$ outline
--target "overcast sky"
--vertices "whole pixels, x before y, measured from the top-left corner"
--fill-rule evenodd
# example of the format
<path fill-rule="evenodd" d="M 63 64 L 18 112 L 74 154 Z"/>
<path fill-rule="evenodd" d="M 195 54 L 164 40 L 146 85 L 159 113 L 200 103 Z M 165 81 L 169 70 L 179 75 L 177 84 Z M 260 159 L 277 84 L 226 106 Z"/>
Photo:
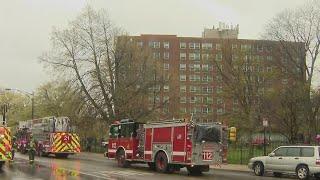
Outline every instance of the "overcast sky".
<path fill-rule="evenodd" d="M 265 24 L 277 13 L 287 8 L 293 8 L 305 2 L 307 0 L 0 0 L 0 86 L 12 88 L 17 88 L 29 91 L 35 90 L 38 86 L 50 79 L 42 64 L 39 64 L 38 58 L 43 52 L 49 48 L 49 36 L 53 26 L 61 28 L 65 27 L 69 21 L 73 20 L 82 8 L 88 3 L 97 9 L 103 8 L 107 10 L 113 22 L 124 29 L 132 35 L 147 34 L 175 34 L 179 36 L 200 36 L 204 27 L 208 27 L 217 26 L 220 21 L 231 24 L 240 24 L 240 30 L 239 38 L 257 39 L 262 32 Z"/>

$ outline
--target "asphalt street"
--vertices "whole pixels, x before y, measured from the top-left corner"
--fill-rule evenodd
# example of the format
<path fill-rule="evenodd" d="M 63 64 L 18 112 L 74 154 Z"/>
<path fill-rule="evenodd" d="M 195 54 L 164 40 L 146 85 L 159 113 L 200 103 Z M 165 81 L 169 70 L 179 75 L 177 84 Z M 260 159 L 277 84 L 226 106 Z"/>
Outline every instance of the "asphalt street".
<path fill-rule="evenodd" d="M 278 179 L 269 174 L 263 177 L 254 176 L 252 173 L 236 171 L 218 170 L 215 169 L 200 176 L 189 176 L 185 168 L 178 172 L 171 174 L 162 174 L 149 170 L 147 166 L 142 164 L 138 165 L 133 165 L 129 168 L 118 168 L 113 160 L 108 160 L 104 157 L 89 160 L 83 159 L 79 156 L 71 156 L 67 159 L 57 159 L 53 157 L 36 157 L 36 161 L 33 165 L 29 164 L 27 155 L 17 154 L 15 161 L 6 165 L 0 175 L 0 179 L 9 180 L 18 180 L 22 179 L 31 180 L 70 180 L 85 180 L 98 179 L 105 180 L 103 179 L 114 180 L 150 180 L 148 179 L 157 180 L 171 180 L 169 179 L 180 180 L 206 179 L 221 180 L 267 180 Z M 283 177 L 282 180 L 287 179 L 296 179 L 293 177 Z"/>

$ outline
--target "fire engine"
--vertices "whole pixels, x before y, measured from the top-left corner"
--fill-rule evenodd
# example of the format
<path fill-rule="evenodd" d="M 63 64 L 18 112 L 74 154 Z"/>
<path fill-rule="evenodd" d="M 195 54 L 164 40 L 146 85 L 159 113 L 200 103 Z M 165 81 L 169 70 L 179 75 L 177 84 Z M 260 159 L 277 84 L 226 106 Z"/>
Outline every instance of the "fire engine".
<path fill-rule="evenodd" d="M 11 140 L 11 132 L 9 128 L 4 125 L 0 125 L 0 169 L 4 165 L 6 161 L 10 161 L 12 159 L 12 155 L 11 151 L 12 147 Z"/>
<path fill-rule="evenodd" d="M 36 148 L 37 154 L 40 156 L 48 156 L 49 154 L 53 154 L 57 157 L 61 157 L 66 158 L 71 154 L 80 153 L 80 143 L 78 135 L 74 133 L 70 125 L 70 121 L 68 117 L 46 117 L 44 118 L 36 119 L 24 121 L 19 121 L 19 130 L 17 135 L 18 141 L 18 147 L 22 152 L 26 152 L 25 148 L 28 141 L 30 137 L 28 136 L 32 133 L 37 145 Z"/>
<path fill-rule="evenodd" d="M 141 123 L 128 119 L 114 122 L 110 127 L 108 149 L 105 155 L 110 159 L 116 159 L 119 167 L 126 167 L 133 163 L 147 163 L 151 169 L 161 172 L 171 172 L 180 170 L 180 168 L 186 167 L 190 174 L 200 174 L 203 172 L 209 171 L 209 165 L 220 164 L 223 160 L 223 156 L 226 150 L 227 136 L 227 127 L 219 123 L 196 123 L 192 121 L 188 122 L 184 120 L 170 120 L 146 123 Z"/>

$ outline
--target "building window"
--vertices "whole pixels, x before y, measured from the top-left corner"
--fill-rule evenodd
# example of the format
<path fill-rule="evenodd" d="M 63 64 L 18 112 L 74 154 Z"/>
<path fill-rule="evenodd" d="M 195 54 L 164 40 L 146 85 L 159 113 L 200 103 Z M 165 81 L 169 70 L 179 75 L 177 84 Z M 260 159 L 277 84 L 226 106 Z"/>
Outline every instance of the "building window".
<path fill-rule="evenodd" d="M 200 93 L 200 87 L 198 86 L 190 86 L 190 92 L 193 93 Z"/>
<path fill-rule="evenodd" d="M 235 99 L 233 99 L 233 104 L 236 105 L 238 104 L 238 99 L 233 98 Z"/>
<path fill-rule="evenodd" d="M 160 42 L 154 41 L 150 41 L 149 43 L 149 47 L 158 49 L 159 47 L 160 49 Z"/>
<path fill-rule="evenodd" d="M 163 107 L 163 113 L 169 113 L 169 108 L 167 107 Z"/>
<path fill-rule="evenodd" d="M 219 115 L 223 114 L 223 109 L 222 108 L 218 108 L 217 111 L 218 116 Z"/>
<path fill-rule="evenodd" d="M 216 56 L 216 61 L 221 61 L 222 59 L 222 53 L 217 53 Z"/>
<path fill-rule="evenodd" d="M 283 57 L 281 60 L 282 63 L 285 64 L 289 61 L 288 60 L 286 57 Z"/>
<path fill-rule="evenodd" d="M 185 85 L 181 85 L 180 87 L 180 91 L 181 93 L 185 93 L 187 88 L 186 87 Z"/>
<path fill-rule="evenodd" d="M 169 70 L 169 64 L 165 63 L 164 66 L 164 70 Z"/>
<path fill-rule="evenodd" d="M 189 43 L 189 49 L 200 49 L 200 43 L 196 43 L 193 42 Z"/>
<path fill-rule="evenodd" d="M 236 50 L 238 47 L 238 45 L 236 44 L 232 44 L 232 50 Z"/>
<path fill-rule="evenodd" d="M 201 99 L 203 98 L 199 97 L 192 96 L 191 98 L 190 96 L 190 103 L 201 103 Z"/>
<path fill-rule="evenodd" d="M 170 47 L 170 43 L 168 42 L 164 42 L 163 45 L 165 49 L 169 49 Z"/>
<path fill-rule="evenodd" d="M 223 103 L 223 99 L 221 98 L 217 98 L 217 102 L 215 102 L 219 105 Z"/>
<path fill-rule="evenodd" d="M 189 71 L 194 71 L 194 64 L 189 64 Z"/>
<path fill-rule="evenodd" d="M 189 53 L 189 60 L 195 61 L 199 61 L 200 59 L 200 53 Z"/>
<path fill-rule="evenodd" d="M 218 94 L 222 93 L 223 89 L 222 91 L 222 86 L 218 86 L 216 90 L 217 95 Z"/>
<path fill-rule="evenodd" d="M 186 81 L 186 75 L 180 75 L 180 81 Z"/>
<path fill-rule="evenodd" d="M 269 61 L 272 61 L 273 57 L 272 59 L 272 56 L 268 56 L 265 58 Z"/>
<path fill-rule="evenodd" d="M 169 96 L 164 96 L 163 99 L 164 104 L 165 103 L 169 103 Z"/>
<path fill-rule="evenodd" d="M 155 96 L 154 101 L 155 103 L 159 103 L 160 101 L 160 97 L 159 96 Z"/>
<path fill-rule="evenodd" d="M 200 81 L 201 77 L 200 79 L 200 75 L 190 75 L 190 81 Z"/>
<path fill-rule="evenodd" d="M 180 42 L 180 49 L 186 49 L 186 43 L 184 42 Z"/>
<path fill-rule="evenodd" d="M 222 82 L 222 76 L 221 75 L 217 75 L 216 78 L 217 82 Z"/>
<path fill-rule="evenodd" d="M 204 75 L 202 79 L 203 82 L 211 82 L 212 81 L 212 77 L 207 75 Z"/>
<path fill-rule="evenodd" d="M 247 44 L 242 44 L 241 47 L 241 51 L 247 51 L 251 50 L 251 45 Z"/>
<path fill-rule="evenodd" d="M 263 52 L 263 46 L 261 45 L 257 45 L 257 51 L 259 52 Z"/>
<path fill-rule="evenodd" d="M 180 53 L 180 60 L 186 60 L 186 53 Z"/>
<path fill-rule="evenodd" d="M 169 85 L 164 85 L 164 92 L 169 92 Z"/>
<path fill-rule="evenodd" d="M 202 110 L 202 111 L 204 114 L 208 114 L 212 112 L 212 109 L 208 107 L 204 107 Z"/>
<path fill-rule="evenodd" d="M 137 45 L 140 47 L 144 46 L 143 45 L 143 42 L 139 41 L 138 43 L 137 41 Z"/>
<path fill-rule="evenodd" d="M 212 104 L 213 102 L 213 98 L 211 97 L 204 97 L 204 103 L 208 104 Z"/>
<path fill-rule="evenodd" d="M 170 59 L 169 58 L 169 52 L 164 52 L 164 57 L 162 57 L 166 60 Z"/>
<path fill-rule="evenodd" d="M 180 113 L 184 114 L 187 113 L 187 108 L 185 107 L 180 107 Z"/>
<path fill-rule="evenodd" d="M 238 61 L 239 60 L 239 56 L 234 54 L 232 56 L 232 61 Z"/>
<path fill-rule="evenodd" d="M 180 97 L 180 103 L 186 103 L 186 97 Z"/>
<path fill-rule="evenodd" d="M 284 85 L 288 84 L 288 79 L 282 79 L 282 84 Z"/>
<path fill-rule="evenodd" d="M 209 65 L 207 64 L 203 64 L 202 66 L 202 70 L 205 71 L 209 71 Z"/>
<path fill-rule="evenodd" d="M 158 60 L 160 59 L 160 52 L 153 52 L 153 59 Z"/>
<path fill-rule="evenodd" d="M 283 67 L 282 68 L 282 73 L 288 73 L 288 69 Z"/>
<path fill-rule="evenodd" d="M 180 69 L 181 71 L 185 71 L 186 69 L 186 64 L 180 64 Z"/>
<path fill-rule="evenodd" d="M 202 54 L 202 60 L 207 61 L 209 60 L 210 55 L 206 53 L 207 54 Z"/>
<path fill-rule="evenodd" d="M 202 49 L 212 49 L 212 43 L 202 43 Z"/>
<path fill-rule="evenodd" d="M 165 81 L 169 81 L 170 77 L 170 75 L 168 74 L 164 74 L 164 76 L 163 77 Z"/>
<path fill-rule="evenodd" d="M 203 93 L 212 93 L 212 89 L 213 91 L 212 87 L 211 87 L 206 86 L 202 88 Z"/>
<path fill-rule="evenodd" d="M 191 113 L 198 114 L 196 113 L 201 113 L 201 108 L 199 107 L 194 107 L 191 109 Z"/>
<path fill-rule="evenodd" d="M 272 67 L 267 67 L 267 72 L 272 72 Z"/>
<path fill-rule="evenodd" d="M 193 65 L 194 71 L 195 71 L 199 72 L 201 69 L 201 68 L 200 64 L 195 64 Z"/>
<path fill-rule="evenodd" d="M 221 50 L 221 44 L 216 44 L 216 50 Z"/>
<path fill-rule="evenodd" d="M 235 112 L 235 113 L 239 111 L 238 107 L 233 107 L 233 112 Z"/>

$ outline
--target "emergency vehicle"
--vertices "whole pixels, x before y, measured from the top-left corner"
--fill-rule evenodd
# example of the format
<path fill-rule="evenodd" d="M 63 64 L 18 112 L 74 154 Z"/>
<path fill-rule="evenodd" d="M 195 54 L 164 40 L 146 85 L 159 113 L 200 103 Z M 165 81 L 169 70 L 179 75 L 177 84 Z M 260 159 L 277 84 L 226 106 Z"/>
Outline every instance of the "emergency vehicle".
<path fill-rule="evenodd" d="M 203 172 L 209 171 L 209 165 L 220 164 L 223 160 L 223 154 L 226 153 L 227 143 L 227 127 L 222 125 L 221 123 L 201 123 L 187 122 L 184 120 L 171 120 L 146 123 L 146 124 L 133 121 L 129 119 L 123 119 L 125 120 L 117 121 L 110 126 L 108 149 L 106 155 L 108 158 L 117 160 L 118 166 L 125 167 L 132 163 L 147 163 L 151 169 L 154 169 L 160 172 L 171 172 L 180 170 L 180 168 L 186 167 L 190 174 L 199 174 Z"/>
<path fill-rule="evenodd" d="M 11 139 L 12 141 L 11 133 L 10 129 L 4 125 L 0 125 L 0 169 L 4 165 L 6 161 L 10 161 L 12 158 L 12 154 L 11 152 L 12 146 Z"/>
<path fill-rule="evenodd" d="M 70 121 L 68 117 L 47 117 L 43 118 L 31 120 L 23 121 L 19 121 L 19 127 L 21 134 L 18 135 L 18 140 L 20 149 L 24 151 L 27 143 L 30 137 L 31 132 L 36 142 L 36 151 L 39 156 L 46 156 L 53 153 L 57 157 L 61 157 L 66 158 L 72 154 L 80 153 L 80 141 L 78 135 L 75 133 L 73 133 L 73 129 L 70 125 Z"/>

